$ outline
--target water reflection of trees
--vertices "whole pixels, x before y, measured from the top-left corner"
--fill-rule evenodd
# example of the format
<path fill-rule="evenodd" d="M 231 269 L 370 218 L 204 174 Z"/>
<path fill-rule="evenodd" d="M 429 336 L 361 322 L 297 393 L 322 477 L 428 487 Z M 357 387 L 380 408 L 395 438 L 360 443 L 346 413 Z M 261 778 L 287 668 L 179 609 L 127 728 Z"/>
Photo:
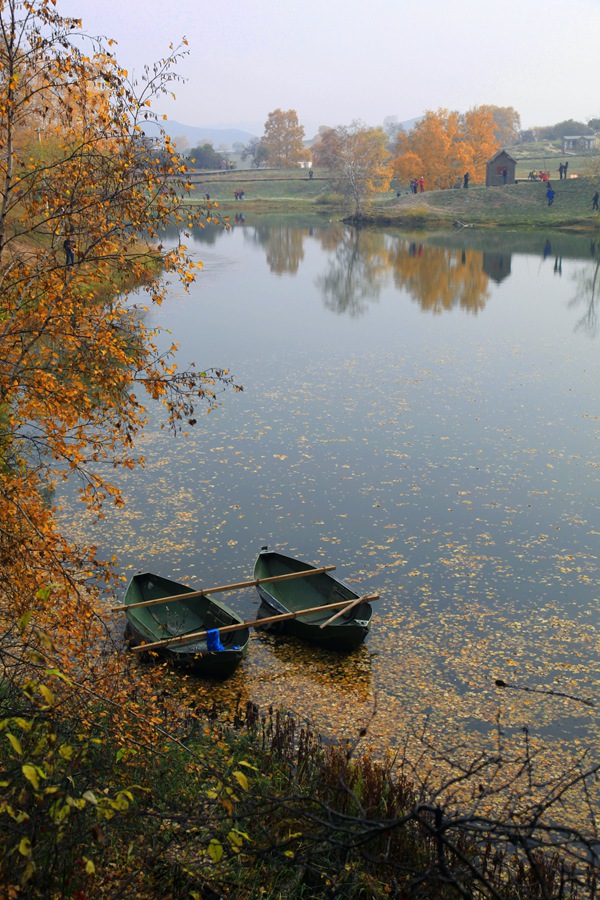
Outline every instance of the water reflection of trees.
<path fill-rule="evenodd" d="M 243 228 L 244 240 L 264 250 L 270 271 L 276 274 L 296 275 L 305 256 L 305 240 L 315 239 L 329 256 L 326 271 L 316 279 L 316 285 L 322 294 L 325 307 L 336 313 L 356 317 L 363 315 L 370 304 L 377 301 L 383 288 L 392 277 L 396 286 L 403 289 L 427 311 L 437 314 L 458 307 L 475 314 L 483 308 L 489 295 L 489 281 L 498 267 L 496 256 L 502 259 L 502 278 L 510 273 L 510 254 L 484 253 L 480 250 L 438 246 L 380 232 L 350 228 L 340 223 L 321 228 L 299 227 L 293 224 L 258 223 Z M 203 228 L 195 227 L 190 234 L 194 242 L 211 246 L 228 233 L 222 226 L 210 224 Z M 180 239 L 180 231 L 174 225 L 165 229 L 162 240 Z"/>
<path fill-rule="evenodd" d="M 325 273 L 316 279 L 316 285 L 322 293 L 325 307 L 337 313 L 358 317 L 364 313 L 368 305 L 378 298 L 389 269 L 389 256 L 386 235 L 345 228 L 338 234 L 333 254 Z M 321 232 L 324 238 L 328 237 L 327 232 Z"/>
<path fill-rule="evenodd" d="M 596 306 L 597 296 L 600 284 L 600 245 L 594 240 L 591 245 L 591 254 L 595 261 L 577 273 L 576 278 L 577 289 L 575 297 L 570 302 L 570 308 L 584 304 L 585 310 L 577 323 L 576 329 L 582 329 L 592 338 L 596 337 L 598 330 L 598 318 Z"/>
<path fill-rule="evenodd" d="M 387 280 L 392 276 L 396 286 L 408 292 L 425 310 L 436 314 L 458 307 L 475 314 L 483 308 L 489 295 L 489 278 L 484 268 L 483 252 L 476 250 L 437 247 L 403 238 L 393 238 L 381 233 L 344 229 L 337 233 L 334 246 L 329 248 L 333 254 L 325 274 L 316 279 L 316 283 L 323 295 L 325 306 L 335 312 L 356 316 L 363 314 L 368 304 L 376 300 Z M 322 232 L 326 240 L 331 240 L 332 232 Z M 488 253 L 487 268 L 491 264 Z M 510 269 L 510 255 L 508 261 L 508 273 Z"/>
<path fill-rule="evenodd" d="M 316 285 L 322 296 L 325 307 L 338 314 L 356 317 L 363 315 L 371 303 L 377 302 L 383 288 L 391 282 L 417 302 L 424 311 L 437 314 L 457 308 L 475 314 L 484 308 L 490 294 L 490 280 L 500 284 L 511 274 L 511 257 L 516 252 L 539 251 L 539 236 L 519 235 L 518 244 L 513 236 L 467 235 L 428 236 L 426 240 L 376 231 L 353 229 L 341 223 L 312 226 L 268 222 L 246 225 L 241 229 L 243 240 L 264 251 L 270 271 L 276 274 L 296 275 L 305 258 L 307 242 L 317 242 L 327 259 L 325 271 L 316 278 Z M 600 329 L 596 307 L 596 298 L 600 283 L 600 243 L 563 234 L 546 240 L 543 257 L 555 256 L 555 273 L 562 274 L 562 259 L 593 260 L 577 274 L 577 292 L 571 303 L 572 307 L 585 304 L 585 311 L 577 326 L 594 338 Z M 228 231 L 221 225 L 209 224 L 204 228 L 193 228 L 191 235 L 193 241 L 207 245 L 228 238 Z M 176 243 L 181 237 L 181 232 L 174 224 L 161 232 L 161 240 Z"/>
<path fill-rule="evenodd" d="M 482 310 L 489 295 L 489 279 L 483 267 L 483 255 L 482 251 L 439 247 L 403 240 L 397 243 L 390 254 L 390 262 L 396 286 L 405 290 L 427 311 L 437 314 L 458 307 L 473 314 Z"/>
<path fill-rule="evenodd" d="M 265 249 L 267 261 L 270 271 L 276 274 L 296 274 L 304 257 L 304 240 L 310 229 L 287 225 L 264 225 L 260 224 L 244 231 L 245 238 Z"/>
<path fill-rule="evenodd" d="M 180 243 L 187 243 L 187 239 L 183 234 L 190 235 L 192 240 L 196 243 L 209 245 L 213 245 L 226 231 L 225 225 L 210 223 L 203 227 L 198 224 L 184 229 L 176 223 L 164 224 L 158 233 L 158 237 L 162 243 L 167 243 L 174 246 Z"/>

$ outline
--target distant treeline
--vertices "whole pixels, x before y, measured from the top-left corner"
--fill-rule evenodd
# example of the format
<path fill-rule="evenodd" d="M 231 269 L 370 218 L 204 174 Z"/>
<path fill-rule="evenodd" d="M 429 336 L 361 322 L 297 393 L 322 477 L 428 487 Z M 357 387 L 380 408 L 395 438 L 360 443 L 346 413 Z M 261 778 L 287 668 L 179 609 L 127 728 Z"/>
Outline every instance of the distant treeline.
<path fill-rule="evenodd" d="M 594 118 L 585 123 L 571 119 L 563 121 L 551 126 L 535 127 L 531 129 L 524 130 L 520 132 L 520 138 L 521 142 L 536 142 L 544 140 L 561 140 L 566 136 L 591 136 L 596 133 L 600 133 L 600 118 Z"/>

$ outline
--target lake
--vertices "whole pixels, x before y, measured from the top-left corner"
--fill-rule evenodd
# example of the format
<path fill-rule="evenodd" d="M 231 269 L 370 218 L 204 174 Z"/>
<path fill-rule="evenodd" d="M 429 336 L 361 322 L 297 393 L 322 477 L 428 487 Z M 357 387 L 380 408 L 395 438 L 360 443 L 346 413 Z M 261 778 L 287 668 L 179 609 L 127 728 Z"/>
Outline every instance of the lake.
<path fill-rule="evenodd" d="M 409 734 L 426 733 L 475 746 L 493 740 L 498 728 L 518 741 L 523 729 L 553 750 L 555 761 L 584 747 L 597 757 L 596 706 L 599 679 L 598 620 L 600 505 L 600 342 L 597 313 L 600 248 L 590 237 L 560 234 L 479 232 L 469 229 L 446 234 L 411 235 L 350 229 L 336 222 L 252 221 L 250 216 L 225 231 L 214 227 L 196 231 L 184 242 L 205 267 L 188 294 L 174 286 L 169 301 L 149 315 L 179 343 L 181 363 L 226 367 L 245 391 L 222 395 L 223 404 L 182 437 L 161 429 L 156 408 L 138 446 L 147 458 L 146 468 L 117 475 L 127 503 L 94 527 L 65 494 L 61 516 L 67 532 L 98 545 L 103 556 L 117 554 L 124 577 L 141 568 L 203 587 L 251 578 L 255 556 L 264 544 L 316 564 L 331 564 L 358 592 L 378 592 L 371 632 L 360 651 L 345 657 L 253 632 L 248 660 L 226 685 L 196 687 L 224 704 L 230 695 L 265 706 L 282 704 L 314 722 L 327 737 L 355 739 L 360 728 L 368 729 L 362 744 L 380 752 L 403 746 Z M 247 618 L 254 618 L 258 599 L 254 589 L 223 598 Z"/>

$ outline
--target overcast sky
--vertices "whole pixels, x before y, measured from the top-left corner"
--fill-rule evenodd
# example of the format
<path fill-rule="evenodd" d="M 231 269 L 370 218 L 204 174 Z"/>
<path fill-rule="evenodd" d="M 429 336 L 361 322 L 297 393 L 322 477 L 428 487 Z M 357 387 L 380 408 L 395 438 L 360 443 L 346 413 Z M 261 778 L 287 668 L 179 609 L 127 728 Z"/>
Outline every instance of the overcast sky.
<path fill-rule="evenodd" d="M 260 134 L 268 113 L 277 108 L 296 110 L 309 138 L 320 125 L 335 126 L 358 119 L 372 126 L 395 114 L 401 122 L 421 115 L 425 110 L 443 107 L 463 112 L 482 103 L 513 107 L 520 113 L 523 128 L 551 124 L 571 117 L 583 121 L 600 115 L 600 0 L 459 0 L 238 0 L 56 0 L 59 12 L 83 19 L 84 31 L 117 39 L 116 56 L 124 68 L 136 71 L 165 55 L 170 42 L 177 44 L 184 35 L 189 43 L 189 55 L 178 68 L 188 81 L 175 88 L 177 100 L 160 100 L 155 110 L 187 125 L 241 126 Z"/>

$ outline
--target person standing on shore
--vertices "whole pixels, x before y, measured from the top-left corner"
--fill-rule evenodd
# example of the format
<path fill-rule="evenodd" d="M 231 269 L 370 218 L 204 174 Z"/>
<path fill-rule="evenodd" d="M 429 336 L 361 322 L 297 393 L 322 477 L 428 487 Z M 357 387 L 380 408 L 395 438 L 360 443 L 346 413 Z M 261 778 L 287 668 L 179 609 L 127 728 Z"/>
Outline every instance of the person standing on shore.
<path fill-rule="evenodd" d="M 595 212 L 599 210 L 599 205 L 600 195 L 598 191 L 596 191 L 592 199 L 592 208 Z"/>

